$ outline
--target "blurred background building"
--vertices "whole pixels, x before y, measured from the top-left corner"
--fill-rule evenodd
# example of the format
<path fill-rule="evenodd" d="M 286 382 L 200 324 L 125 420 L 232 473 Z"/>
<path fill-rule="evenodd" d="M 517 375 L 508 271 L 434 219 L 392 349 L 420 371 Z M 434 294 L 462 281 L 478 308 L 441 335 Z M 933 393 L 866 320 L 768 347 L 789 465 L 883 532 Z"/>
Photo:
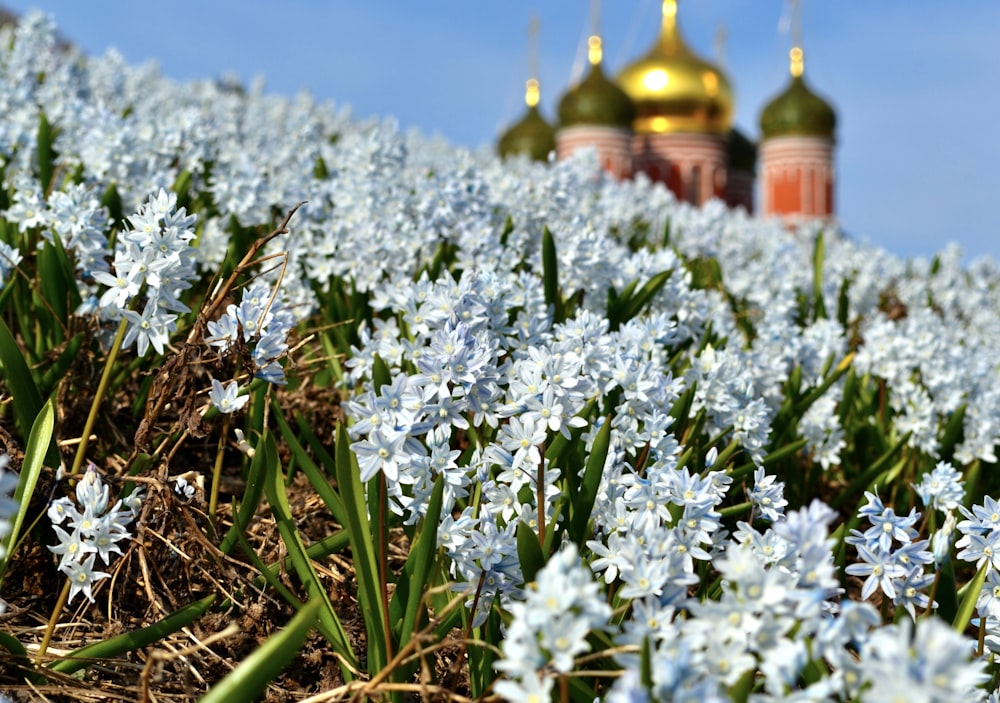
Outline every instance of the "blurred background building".
<path fill-rule="evenodd" d="M 540 90 L 536 61 L 532 61 L 526 92 L 527 113 L 501 136 L 497 147 L 501 157 L 524 154 L 535 160 L 565 159 L 581 148 L 596 149 L 602 168 L 617 178 L 630 178 L 639 172 L 669 188 L 679 199 L 698 205 L 716 197 L 729 205 L 755 212 L 755 192 L 759 192 L 759 214 L 779 217 L 791 224 L 804 219 L 832 219 L 835 214 L 834 152 L 836 119 L 834 108 L 807 85 L 804 75 L 804 56 L 797 16 L 794 12 L 788 83 L 761 111 L 759 144 L 732 126 L 735 98 L 724 68 L 702 57 L 685 42 L 679 23 L 677 0 L 663 0 L 660 34 L 648 50 L 611 78 L 602 68 L 603 50 L 595 3 L 588 46 L 588 69 L 583 78 L 560 98 L 556 122 L 548 123 L 538 110 Z M 536 42 L 537 24 L 529 32 L 529 44 Z"/>

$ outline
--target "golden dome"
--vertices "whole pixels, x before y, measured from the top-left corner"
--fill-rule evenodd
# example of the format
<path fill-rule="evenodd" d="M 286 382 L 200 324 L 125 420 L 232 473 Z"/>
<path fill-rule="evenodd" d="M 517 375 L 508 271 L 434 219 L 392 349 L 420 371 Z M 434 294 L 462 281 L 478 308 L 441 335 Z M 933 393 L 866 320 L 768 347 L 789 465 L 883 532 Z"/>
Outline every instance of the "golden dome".
<path fill-rule="evenodd" d="M 634 125 L 635 132 L 640 134 L 678 132 L 692 132 L 725 135 L 730 129 L 733 110 L 733 95 L 728 79 L 721 70 L 694 54 L 685 43 L 677 26 L 677 0 L 663 0 L 663 17 L 661 33 L 655 45 L 643 56 L 625 68 L 618 77 L 617 82 L 635 103 L 637 115 Z"/>
<path fill-rule="evenodd" d="M 760 118 L 761 133 L 764 139 L 785 136 L 814 136 L 833 140 L 836 126 L 836 114 L 831 105 L 812 91 L 804 81 L 804 59 L 801 47 L 795 46 L 790 53 L 792 82 L 784 91 L 765 106 Z"/>
<path fill-rule="evenodd" d="M 525 102 L 528 108 L 523 118 L 501 135 L 497 145 L 497 150 L 500 157 L 505 158 L 518 155 L 525 155 L 536 161 L 547 161 L 550 153 L 556 150 L 555 129 L 541 114 L 538 108 L 540 93 L 538 79 L 529 79 L 526 84 Z"/>

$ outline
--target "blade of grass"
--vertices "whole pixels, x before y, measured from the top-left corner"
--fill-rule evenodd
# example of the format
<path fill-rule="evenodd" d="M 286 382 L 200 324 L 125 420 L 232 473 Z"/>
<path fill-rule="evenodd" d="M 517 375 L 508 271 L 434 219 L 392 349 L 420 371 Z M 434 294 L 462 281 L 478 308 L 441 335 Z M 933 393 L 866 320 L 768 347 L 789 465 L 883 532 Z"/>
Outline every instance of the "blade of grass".
<path fill-rule="evenodd" d="M 516 531 L 516 539 L 518 555 L 524 580 L 526 584 L 534 581 L 538 572 L 545 565 L 545 558 L 538 537 L 525 522 L 519 521 Z"/>
<path fill-rule="evenodd" d="M 216 594 L 211 594 L 174 612 L 152 625 L 74 650 L 52 663 L 48 668 L 56 672 L 67 674 L 86 668 L 97 661 L 119 656 L 156 643 L 180 629 L 189 625 L 203 615 L 216 599 Z"/>
<path fill-rule="evenodd" d="M 360 479 L 360 471 L 350 447 L 350 441 L 345 425 L 339 424 L 335 446 L 338 489 L 347 511 L 347 527 L 351 540 L 351 546 L 355 570 L 358 582 L 358 599 L 365 622 L 369 645 L 369 659 L 370 671 L 378 671 L 388 662 L 384 655 L 388 652 L 383 625 L 387 614 L 383 610 L 379 584 L 376 548 L 372 537 L 365 497 L 365 488 Z"/>
<path fill-rule="evenodd" d="M 444 481 L 443 477 L 439 477 L 433 491 L 420 535 L 412 546 L 410 555 L 406 564 L 406 574 L 409 578 L 409 592 L 400 637 L 400 644 L 405 645 L 417 626 L 419 605 L 433 565 L 433 556 L 437 549 L 437 530 L 442 510 Z"/>
<path fill-rule="evenodd" d="M 2 369 L 4 379 L 11 396 L 15 414 L 15 420 L 22 437 L 28 437 L 32 423 L 42 408 L 42 399 L 28 365 L 6 322 L 0 318 L 0 369 Z"/>
<path fill-rule="evenodd" d="M 964 587 L 965 592 L 957 613 L 953 622 L 954 629 L 960 633 L 964 631 L 970 622 L 974 611 L 976 603 L 979 598 L 987 573 L 990 568 L 990 561 L 987 559 L 977 573 L 973 580 Z"/>
<path fill-rule="evenodd" d="M 821 231 L 817 236 L 815 244 L 813 260 L 813 321 L 827 318 L 827 314 L 823 292 L 823 272 L 825 257 L 825 250 L 824 235 Z"/>
<path fill-rule="evenodd" d="M 201 699 L 201 703 L 229 703 L 233 701 L 249 701 L 258 697 L 264 690 L 269 682 L 279 675 L 300 651 L 310 631 L 315 625 L 318 613 L 322 610 L 323 604 L 317 600 L 312 600 L 299 610 L 286 627 L 271 637 L 244 660 L 241 664 L 218 683 Z"/>
<path fill-rule="evenodd" d="M 244 533 L 259 505 L 264 490 L 267 468 L 272 462 L 276 462 L 277 458 L 268 456 L 269 446 L 265 441 L 259 441 L 249 469 L 246 488 L 233 524 L 220 545 L 220 549 L 224 554 L 228 554 L 237 542 L 237 533 Z"/>
<path fill-rule="evenodd" d="M 610 446 L 611 432 L 611 420 L 610 416 L 605 419 L 596 436 L 584 470 L 584 474 L 582 482 L 577 493 L 571 497 L 572 515 L 570 521 L 570 538 L 576 543 L 578 547 L 582 548 L 587 536 L 587 527 L 589 523 L 604 471 L 605 464 Z"/>
<path fill-rule="evenodd" d="M 344 503 L 331 486 L 326 476 L 304 449 L 281 411 L 280 405 L 276 397 L 272 397 L 272 412 L 277 422 L 283 438 L 291 451 L 293 456 L 313 487 L 324 502 L 336 521 L 343 526 L 347 523 L 346 510 Z"/>
<path fill-rule="evenodd" d="M 885 472 L 886 468 L 893 457 L 907 442 L 913 432 L 907 432 L 867 470 L 856 478 L 838 495 L 830 501 L 830 507 L 836 509 L 860 490 L 865 490 Z"/>
<path fill-rule="evenodd" d="M 37 685 L 43 683 L 43 678 L 38 675 L 27 655 L 27 651 L 23 645 L 14 636 L 0 630 L 0 648 L 6 649 L 9 654 L 6 658 L 10 665 L 20 670 L 22 676 L 27 680 Z"/>
<path fill-rule="evenodd" d="M 54 423 L 54 401 L 50 400 L 41 409 L 32 426 L 17 486 L 13 498 L 18 507 L 10 526 L 10 531 L 2 543 L 5 553 L 0 562 L 0 585 L 1 585 L 12 555 L 32 497 L 43 467 L 45 452 L 51 445 Z"/>
<path fill-rule="evenodd" d="M 553 318 L 556 322 L 561 321 L 561 302 L 559 292 L 558 269 L 558 258 L 554 238 L 548 227 L 544 227 L 542 239 L 543 287 L 545 304 L 553 309 Z"/>
<path fill-rule="evenodd" d="M 266 471 L 265 490 L 278 530 L 287 550 L 295 571 L 310 597 L 310 602 L 318 602 L 323 606 L 318 612 L 319 620 L 323 627 L 324 635 L 332 636 L 331 645 L 346 658 L 353 661 L 354 657 L 346 633 L 313 566 L 292 515 L 281 470 L 276 444 L 272 435 L 265 433 L 260 444 L 265 445 L 269 460 Z"/>

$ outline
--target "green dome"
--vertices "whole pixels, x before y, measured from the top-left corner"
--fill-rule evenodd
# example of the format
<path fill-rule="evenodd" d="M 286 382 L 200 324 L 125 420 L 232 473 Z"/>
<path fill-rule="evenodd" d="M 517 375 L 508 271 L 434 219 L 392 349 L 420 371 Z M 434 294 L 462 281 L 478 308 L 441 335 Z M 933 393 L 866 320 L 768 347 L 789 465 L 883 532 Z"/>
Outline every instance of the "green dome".
<path fill-rule="evenodd" d="M 754 172 L 757 158 L 757 147 L 749 138 L 736 128 L 731 128 L 727 138 L 727 148 L 729 167 L 733 170 L 739 171 Z"/>
<path fill-rule="evenodd" d="M 802 76 L 794 76 L 790 85 L 786 90 L 765 106 L 760 118 L 761 133 L 764 139 L 783 136 L 811 136 L 833 138 L 836 125 L 836 115 L 832 107 L 809 89 Z"/>
<path fill-rule="evenodd" d="M 559 127 L 567 127 L 579 125 L 591 125 L 624 128 L 630 130 L 636 115 L 635 107 L 626 93 L 603 73 L 601 64 L 593 64 L 585 79 L 568 91 L 558 103 Z"/>
<path fill-rule="evenodd" d="M 516 155 L 528 155 L 532 160 L 541 161 L 547 161 L 549 154 L 555 150 L 555 129 L 541 115 L 537 106 L 531 106 L 523 118 L 508 129 L 500 138 L 498 144 L 498 152 L 501 157 L 505 158 Z"/>

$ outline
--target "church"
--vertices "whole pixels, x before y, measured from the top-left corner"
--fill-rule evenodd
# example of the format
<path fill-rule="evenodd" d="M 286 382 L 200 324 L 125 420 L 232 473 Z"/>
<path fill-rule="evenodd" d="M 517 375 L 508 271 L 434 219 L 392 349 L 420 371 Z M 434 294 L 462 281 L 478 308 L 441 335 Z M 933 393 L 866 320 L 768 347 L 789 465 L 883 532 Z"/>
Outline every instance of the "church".
<path fill-rule="evenodd" d="M 732 126 L 733 95 L 727 75 L 718 67 L 698 55 L 685 41 L 679 28 L 677 0 L 662 0 L 662 25 L 655 44 L 613 78 L 603 71 L 601 38 L 596 32 L 588 40 L 588 70 L 583 79 L 564 94 L 558 104 L 558 122 L 553 126 L 539 113 L 539 82 L 533 77 L 527 81 L 525 116 L 502 135 L 497 146 L 501 157 L 522 154 L 543 162 L 554 152 L 557 159 L 565 159 L 579 149 L 595 149 L 604 170 L 622 180 L 639 173 L 668 187 L 679 199 L 698 205 L 716 197 L 731 206 L 781 219 L 791 225 L 804 220 L 830 220 L 834 218 L 834 152 L 836 117 L 834 109 L 804 82 L 804 56 L 800 41 L 795 41 L 789 56 L 789 83 L 760 111 L 760 144 L 755 144 Z M 755 204 L 758 178 L 760 203 Z"/>

